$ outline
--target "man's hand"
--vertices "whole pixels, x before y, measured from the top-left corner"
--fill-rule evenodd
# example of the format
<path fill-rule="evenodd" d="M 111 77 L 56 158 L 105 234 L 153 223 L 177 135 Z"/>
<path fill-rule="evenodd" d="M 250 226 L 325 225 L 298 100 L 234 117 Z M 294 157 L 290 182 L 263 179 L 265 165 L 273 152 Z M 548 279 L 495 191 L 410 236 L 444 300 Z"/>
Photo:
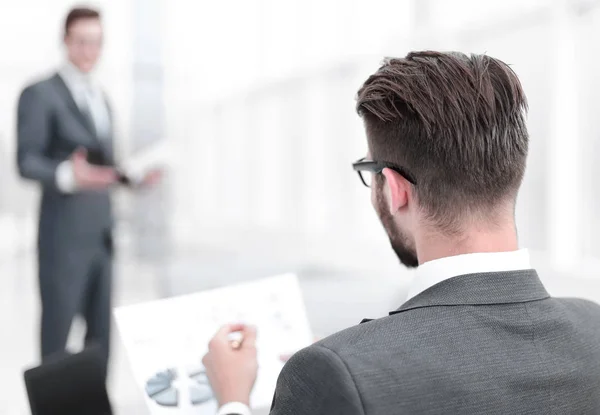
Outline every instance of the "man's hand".
<path fill-rule="evenodd" d="M 142 186 L 146 187 L 150 187 L 158 184 L 161 180 L 163 176 L 163 170 L 161 169 L 154 169 L 149 172 L 145 175 L 143 180 L 142 182 Z"/>
<path fill-rule="evenodd" d="M 114 168 L 108 167 L 95 166 L 88 163 L 87 158 L 87 153 L 85 149 L 78 149 L 72 154 L 70 158 L 72 165 L 74 178 L 78 189 L 89 190 L 102 190 L 107 188 L 117 182 L 118 177 Z"/>
<path fill-rule="evenodd" d="M 256 380 L 258 368 L 256 346 L 256 328 L 240 324 L 223 326 L 209 343 L 209 350 L 202 360 L 206 369 L 206 373 L 218 402 L 219 406 L 232 402 L 239 402 L 249 406 L 250 394 Z M 239 348 L 234 348 L 229 338 L 230 333 L 241 332 L 242 338 Z"/>

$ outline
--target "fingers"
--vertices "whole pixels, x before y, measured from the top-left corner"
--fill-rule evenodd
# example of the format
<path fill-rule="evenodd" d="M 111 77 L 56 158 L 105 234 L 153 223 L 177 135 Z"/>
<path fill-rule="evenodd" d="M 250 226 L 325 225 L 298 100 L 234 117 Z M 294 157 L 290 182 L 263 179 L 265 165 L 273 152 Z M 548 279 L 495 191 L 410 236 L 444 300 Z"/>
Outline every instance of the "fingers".
<path fill-rule="evenodd" d="M 99 190 L 105 189 L 117 182 L 118 177 L 115 171 L 111 168 L 91 166 L 85 166 L 85 169 L 79 170 L 79 177 L 80 185 L 86 189 Z"/>
<path fill-rule="evenodd" d="M 245 348 L 256 347 L 256 343 L 257 331 L 255 326 L 245 326 L 245 327 L 242 331 L 243 340 L 242 343 L 242 348 Z"/>
<path fill-rule="evenodd" d="M 88 175 L 88 180 L 93 184 L 103 187 L 114 183 L 117 179 L 117 175 L 115 169 L 103 167 L 99 167 L 91 166 L 87 173 Z"/>
<path fill-rule="evenodd" d="M 209 343 L 209 348 L 213 348 L 220 345 L 225 344 L 229 345 L 229 336 L 231 333 L 244 331 L 245 325 L 241 324 L 228 324 L 220 327 L 217 332 Z"/>
<path fill-rule="evenodd" d="M 210 342 L 208 347 L 214 347 L 225 343 L 229 345 L 230 340 L 229 335 L 233 333 L 240 332 L 242 337 L 241 344 L 241 348 L 250 347 L 255 347 L 257 334 L 256 327 L 243 324 L 228 324 L 221 327 Z"/>
<path fill-rule="evenodd" d="M 72 164 L 72 168 L 78 188 L 85 190 L 103 190 L 108 188 L 117 182 L 119 176 L 113 167 L 94 165 L 89 164 L 87 158 L 88 151 L 83 147 L 78 147 L 72 154 L 70 158 Z"/>
<path fill-rule="evenodd" d="M 117 173 L 115 169 L 113 168 L 105 167 L 101 167 L 99 168 L 98 169 L 98 174 L 107 179 L 112 180 L 113 180 L 117 178 Z"/>
<path fill-rule="evenodd" d="M 87 159 L 87 150 L 81 146 L 74 151 L 72 155 L 72 159 L 75 161 L 82 161 Z"/>
<path fill-rule="evenodd" d="M 218 331 L 215 337 L 221 337 L 225 338 L 230 334 L 236 332 L 243 332 L 246 327 L 246 325 L 240 323 L 236 323 L 234 324 L 228 324 L 221 327 Z"/>

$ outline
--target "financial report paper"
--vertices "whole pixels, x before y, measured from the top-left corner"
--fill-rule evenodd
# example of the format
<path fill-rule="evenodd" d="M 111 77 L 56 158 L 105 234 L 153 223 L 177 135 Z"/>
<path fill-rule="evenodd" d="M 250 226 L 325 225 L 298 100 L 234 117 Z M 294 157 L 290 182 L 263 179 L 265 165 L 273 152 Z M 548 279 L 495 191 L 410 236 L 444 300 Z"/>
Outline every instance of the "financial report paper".
<path fill-rule="evenodd" d="M 187 295 L 116 308 L 114 312 L 119 331 L 130 361 L 134 376 L 142 391 L 152 415 L 174 414 L 214 415 L 218 407 L 200 361 L 207 351 L 209 341 L 221 325 L 240 322 L 255 325 L 257 329 L 257 348 L 259 367 L 258 377 L 251 398 L 251 405 L 257 409 L 270 406 L 277 378 L 283 366 L 280 356 L 291 353 L 309 345 L 313 339 L 297 277 L 292 273 L 209 290 Z"/>

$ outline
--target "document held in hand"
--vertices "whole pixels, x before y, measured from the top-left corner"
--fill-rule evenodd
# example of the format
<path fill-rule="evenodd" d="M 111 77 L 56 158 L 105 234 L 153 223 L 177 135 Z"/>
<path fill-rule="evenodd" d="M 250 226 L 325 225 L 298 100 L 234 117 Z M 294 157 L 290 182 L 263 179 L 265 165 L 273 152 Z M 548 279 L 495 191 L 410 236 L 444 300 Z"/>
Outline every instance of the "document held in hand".
<path fill-rule="evenodd" d="M 172 156 L 172 149 L 166 140 L 161 140 L 155 143 L 150 144 L 130 157 L 120 163 L 119 172 L 123 180 L 135 182 L 141 182 L 146 175 L 154 169 L 169 167 Z"/>
<path fill-rule="evenodd" d="M 257 409 L 270 407 L 277 378 L 283 366 L 280 357 L 312 344 L 312 337 L 297 277 L 292 274 L 278 276 L 177 297 L 117 308 L 114 312 L 121 337 L 128 354 L 135 378 L 143 392 L 152 415 L 172 414 L 214 415 L 218 407 L 200 361 L 208 349 L 208 343 L 221 325 L 240 322 L 255 325 L 257 329 L 258 377 L 251 398 L 251 405 Z"/>

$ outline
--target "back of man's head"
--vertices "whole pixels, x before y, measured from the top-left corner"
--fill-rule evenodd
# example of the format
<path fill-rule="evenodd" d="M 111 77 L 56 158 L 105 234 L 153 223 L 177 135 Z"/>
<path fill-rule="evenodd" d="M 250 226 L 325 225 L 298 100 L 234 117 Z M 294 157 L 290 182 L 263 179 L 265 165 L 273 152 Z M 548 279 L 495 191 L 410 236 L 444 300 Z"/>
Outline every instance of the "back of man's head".
<path fill-rule="evenodd" d="M 526 98 L 518 78 L 508 65 L 499 60 L 483 55 L 470 55 L 427 51 L 410 53 L 404 59 L 387 59 L 379 70 L 367 80 L 358 92 L 357 110 L 364 119 L 372 159 L 401 166 L 411 172 L 417 181 L 413 193 L 424 215 L 432 225 L 449 234 L 460 232 L 462 224 L 467 215 L 493 220 L 496 211 L 513 205 L 524 174 L 528 149 L 528 136 L 525 119 L 527 107 Z"/>

